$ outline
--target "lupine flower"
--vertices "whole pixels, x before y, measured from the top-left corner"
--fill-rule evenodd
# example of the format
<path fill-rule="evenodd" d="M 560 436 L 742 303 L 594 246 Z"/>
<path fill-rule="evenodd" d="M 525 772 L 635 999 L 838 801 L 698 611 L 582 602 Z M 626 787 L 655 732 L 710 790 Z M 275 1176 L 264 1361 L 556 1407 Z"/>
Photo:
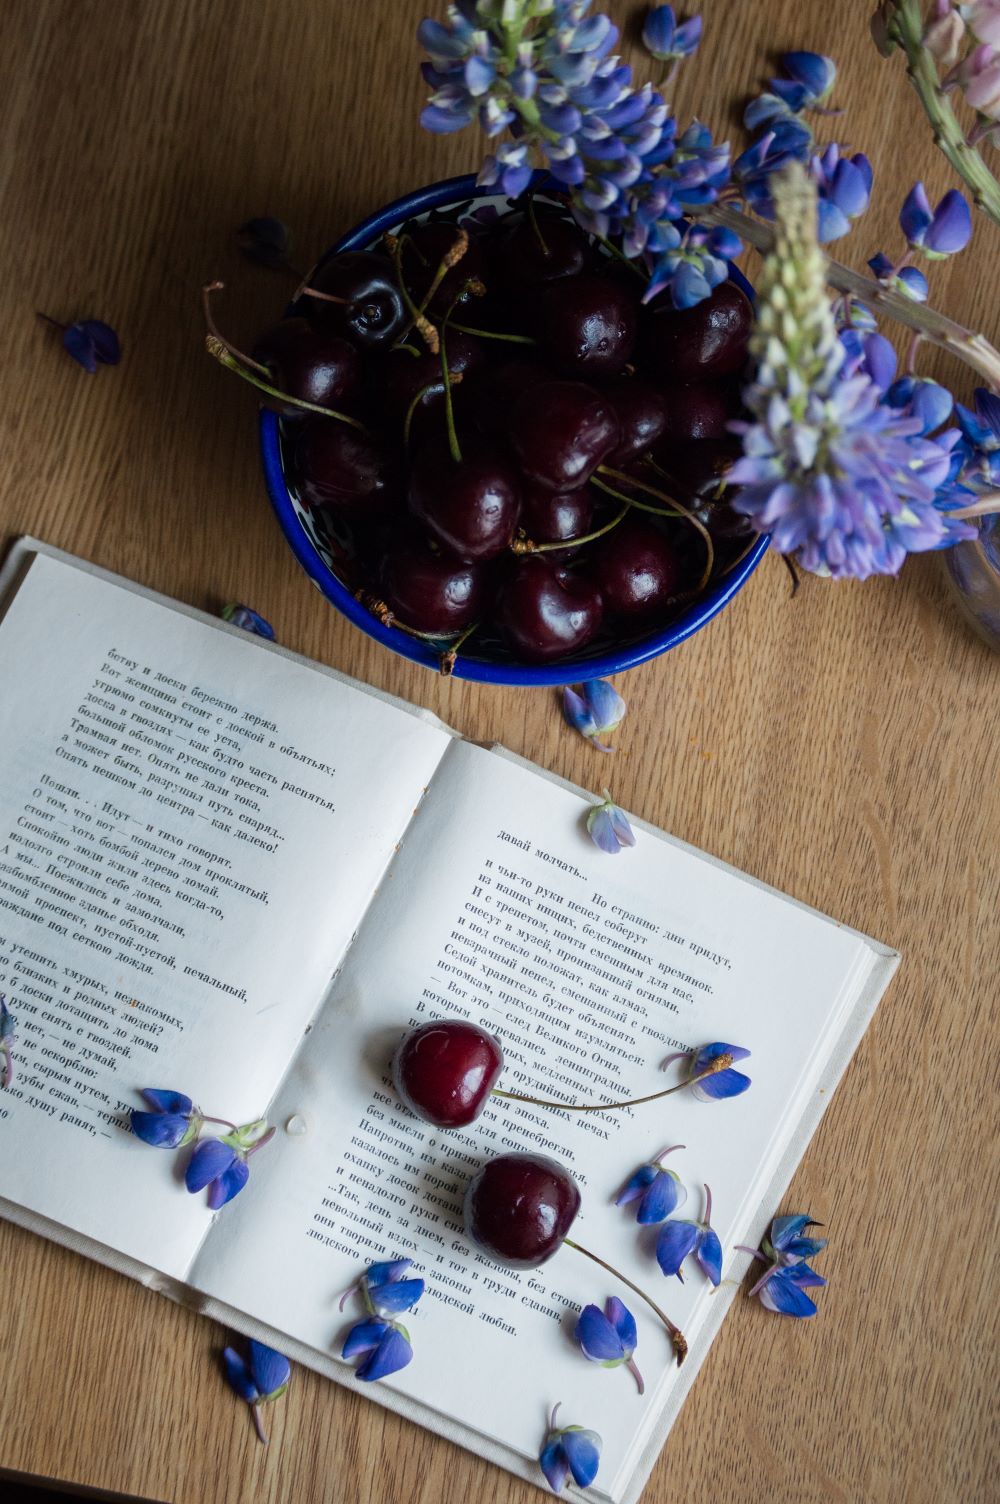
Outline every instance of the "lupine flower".
<path fill-rule="evenodd" d="M 253 261 L 272 268 L 288 266 L 288 257 L 291 246 L 291 237 L 287 226 L 281 221 L 272 217 L 259 217 L 246 221 L 236 233 L 237 243 L 244 256 Z"/>
<path fill-rule="evenodd" d="M 954 76 L 963 86 L 967 103 L 982 116 L 995 121 L 1000 119 L 1000 57 L 990 46 L 984 45 L 978 48 L 954 70 Z"/>
<path fill-rule="evenodd" d="M 4 994 L 0 994 L 0 1088 L 7 1089 L 12 1083 L 14 1074 L 13 1063 L 13 1048 L 15 1044 L 15 1021 L 7 1006 Z"/>
<path fill-rule="evenodd" d="M 642 300 L 646 304 L 665 290 L 669 290 L 673 306 L 680 309 L 689 308 L 709 296 L 712 290 L 728 279 L 730 262 L 742 253 L 742 243 L 732 231 L 724 228 L 709 229 L 696 225 L 683 229 L 669 222 L 656 226 L 647 243 L 647 249 L 655 257 L 648 285 Z"/>
<path fill-rule="evenodd" d="M 270 640 L 275 640 L 275 631 L 265 619 L 249 607 L 235 603 L 228 603 L 220 613 L 222 619 L 237 627 Z"/>
<path fill-rule="evenodd" d="M 262 1119 L 244 1125 L 221 1137 L 202 1140 L 196 1147 L 186 1169 L 185 1182 L 187 1190 L 194 1194 L 208 1187 L 207 1205 L 214 1211 L 222 1207 L 243 1189 L 249 1178 L 249 1155 L 261 1148 L 273 1137 L 275 1131 Z"/>
<path fill-rule="evenodd" d="M 626 713 L 627 704 L 607 680 L 597 679 L 579 685 L 565 686 L 563 693 L 563 710 L 567 722 L 602 752 L 613 752 L 599 738 L 616 730 Z"/>
<path fill-rule="evenodd" d="M 226 1346 L 222 1354 L 225 1377 L 236 1394 L 250 1405 L 258 1439 L 267 1446 L 268 1441 L 259 1408 L 262 1404 L 276 1400 L 286 1392 L 290 1381 L 291 1367 L 287 1358 L 259 1342 L 250 1339 L 248 1361 L 234 1349 Z"/>
<path fill-rule="evenodd" d="M 640 1396 L 644 1391 L 644 1382 L 633 1357 L 637 1342 L 637 1329 L 633 1315 L 618 1298 L 612 1297 L 606 1301 L 604 1311 L 592 1304 L 582 1309 L 574 1331 L 574 1339 L 580 1346 L 585 1357 L 609 1369 L 625 1365 L 635 1378 Z"/>
<path fill-rule="evenodd" d="M 677 1174 L 660 1163 L 667 1154 L 686 1146 L 674 1145 L 660 1151 L 651 1161 L 638 1167 L 625 1183 L 613 1202 L 617 1206 L 628 1205 L 637 1200 L 636 1220 L 639 1224 L 648 1225 L 662 1222 L 687 1200 L 687 1191 Z"/>
<path fill-rule="evenodd" d="M 364 1360 L 356 1370 L 356 1377 L 365 1382 L 375 1381 L 407 1366 L 413 1357 L 408 1331 L 394 1317 L 412 1308 L 424 1293 L 424 1282 L 421 1278 L 405 1279 L 412 1262 L 408 1258 L 372 1264 L 356 1283 L 345 1291 L 340 1300 L 340 1310 L 344 1309 L 347 1300 L 354 1292 L 361 1296 L 367 1312 L 367 1318 L 350 1329 L 342 1349 L 342 1358 L 363 1356 Z"/>
<path fill-rule="evenodd" d="M 955 409 L 961 433 L 961 451 L 963 462 L 961 481 L 974 492 L 992 492 L 1000 488 L 1000 398 L 985 388 L 977 388 L 974 395 L 974 411 L 956 402 Z"/>
<path fill-rule="evenodd" d="M 909 266 L 897 267 L 885 253 L 880 252 L 869 260 L 868 264 L 875 277 L 886 285 L 918 302 L 925 302 L 928 295 L 928 285 L 926 277 L 917 267 Z"/>
<path fill-rule="evenodd" d="M 625 846 L 635 846 L 635 837 L 626 815 L 614 803 L 605 788 L 603 801 L 595 805 L 587 815 L 586 823 L 588 832 L 594 842 L 601 850 L 611 854 L 616 854 Z"/>
<path fill-rule="evenodd" d="M 1000 0 L 970 0 L 970 3 L 961 5 L 960 10 L 966 24 L 979 42 L 1000 46 Z M 937 0 L 940 7 L 941 0 Z"/>
<path fill-rule="evenodd" d="M 702 34 L 702 17 L 697 15 L 678 24 L 673 8 L 669 4 L 657 6 L 650 11 L 643 27 L 642 36 L 643 44 L 653 57 L 662 62 L 674 62 L 692 55 L 698 48 Z"/>
<path fill-rule="evenodd" d="M 770 90 L 750 102 L 744 112 L 744 124 L 751 130 L 797 115 L 804 110 L 820 107 L 830 93 L 836 78 L 836 66 L 832 59 L 818 54 L 804 51 L 786 53 L 780 61 L 787 78 L 769 80 Z"/>
<path fill-rule="evenodd" d="M 967 202 L 957 190 L 949 190 L 932 211 L 923 183 L 918 181 L 904 202 L 899 217 L 899 222 L 910 248 L 919 249 L 931 259 L 942 259 L 965 248 L 972 235 L 971 214 Z"/>
<path fill-rule="evenodd" d="M 40 319 L 61 331 L 63 345 L 69 355 L 90 374 L 96 374 L 98 364 L 116 365 L 121 357 L 120 342 L 114 329 L 103 321 L 88 319 L 66 325 L 44 314 L 39 314 Z"/>
<path fill-rule="evenodd" d="M 775 1313 L 800 1318 L 806 1318 L 816 1314 L 817 1308 L 811 1298 L 805 1294 L 805 1287 L 825 1286 L 826 1280 L 805 1263 L 782 1270 L 774 1272 L 760 1288 L 757 1293 L 762 1305 Z"/>
<path fill-rule="evenodd" d="M 939 548 L 977 533 L 949 511 L 953 504 L 951 446 L 922 437 L 920 419 L 903 417 L 882 403 L 883 394 L 873 379 L 846 362 L 826 292 L 823 260 L 816 241 L 815 187 L 793 162 L 774 183 L 780 208 L 774 251 L 766 258 L 758 292 L 758 317 L 750 348 L 757 361 L 756 378 L 743 397 L 757 421 L 732 425 L 743 437 L 744 456 L 729 470 L 728 481 L 738 487 L 732 504 L 762 532 L 772 532 L 772 547 L 794 555 L 805 569 L 836 577 L 897 573 L 908 552 Z M 925 240 L 929 225 L 911 225 Z"/>
<path fill-rule="evenodd" d="M 722 1250 L 719 1238 L 711 1227 L 712 1197 L 710 1188 L 705 1184 L 705 1213 L 702 1222 L 674 1220 L 665 1223 L 658 1236 L 656 1246 L 656 1257 L 663 1273 L 668 1277 L 675 1275 L 683 1283 L 682 1266 L 686 1257 L 693 1255 L 702 1271 L 714 1286 L 718 1286 L 721 1280 Z"/>
<path fill-rule="evenodd" d="M 588 1488 L 598 1473 L 602 1441 L 600 1435 L 594 1431 L 584 1429 L 576 1425 L 558 1428 L 556 1423 L 559 1404 L 552 1409 L 547 1432 L 539 1458 L 539 1464 L 553 1492 L 561 1494 L 571 1476 L 578 1488 Z"/>
<path fill-rule="evenodd" d="M 804 1262 L 827 1247 L 827 1240 L 805 1236 L 805 1229 L 819 1224 L 805 1214 L 775 1218 L 759 1250 L 737 1245 L 743 1251 L 768 1264 L 767 1270 L 749 1292 L 750 1297 L 757 1296 L 767 1308 L 778 1313 L 798 1317 L 809 1317 L 816 1313 L 816 1305 L 804 1292 L 806 1287 L 824 1286 L 826 1281 Z"/>
<path fill-rule="evenodd" d="M 171 1090 L 145 1088 L 139 1092 L 151 1111 L 133 1110 L 130 1115 L 132 1132 L 145 1142 L 153 1146 L 174 1149 L 196 1140 L 203 1122 L 203 1116 L 187 1095 Z"/>
<path fill-rule="evenodd" d="M 823 245 L 850 232 L 852 220 L 861 215 L 868 207 L 873 176 L 870 162 L 863 153 L 857 153 L 852 157 L 843 157 L 837 144 L 833 143 L 812 160 L 810 171 L 818 189 L 818 238 Z"/>
<path fill-rule="evenodd" d="M 925 27 L 922 41 L 925 49 L 943 69 L 950 69 L 960 57 L 966 42 L 966 24 L 958 11 L 954 9 L 950 0 L 934 0 Z"/>
<path fill-rule="evenodd" d="M 721 1042 L 714 1042 L 693 1050 L 671 1053 L 661 1063 L 661 1069 L 667 1068 L 675 1059 L 687 1060 L 686 1076 L 695 1096 L 704 1101 L 716 1101 L 742 1094 L 751 1086 L 751 1078 L 732 1068 L 735 1062 L 748 1058 L 751 1052 L 745 1048 Z"/>
<path fill-rule="evenodd" d="M 891 383 L 886 390 L 885 402 L 889 406 L 919 419 L 921 424 L 921 435 L 928 435 L 940 428 L 950 417 L 955 404 L 951 393 L 936 381 L 909 376 L 904 376 Z"/>

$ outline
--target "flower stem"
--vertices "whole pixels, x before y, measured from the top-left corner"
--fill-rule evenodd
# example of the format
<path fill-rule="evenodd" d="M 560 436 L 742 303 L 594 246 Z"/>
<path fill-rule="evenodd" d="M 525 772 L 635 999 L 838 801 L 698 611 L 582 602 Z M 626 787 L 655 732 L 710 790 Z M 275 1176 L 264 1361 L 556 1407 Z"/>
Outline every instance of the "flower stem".
<path fill-rule="evenodd" d="M 597 1255 L 569 1238 L 564 1238 L 564 1245 L 577 1251 L 594 1262 L 617 1279 L 642 1299 L 653 1311 L 661 1321 L 669 1334 L 678 1366 L 684 1361 L 688 1351 L 686 1339 L 681 1331 L 658 1305 L 640 1288 L 618 1270 Z M 643 1389 L 640 1381 L 640 1394 Z"/>
<path fill-rule="evenodd" d="M 981 334 L 970 331 L 924 304 L 920 304 L 871 278 L 866 277 L 835 261 L 826 259 L 826 280 L 830 286 L 887 315 L 922 335 L 925 341 L 952 354 L 981 375 L 992 388 L 1000 389 L 1000 352 Z M 716 204 L 703 207 L 699 212 L 699 222 L 731 228 L 763 255 L 771 252 L 774 242 L 774 232 L 771 227 L 728 205 Z"/>
<path fill-rule="evenodd" d="M 218 337 L 210 333 L 205 336 L 206 350 L 221 364 L 267 395 L 283 404 L 335 419 L 351 426 L 363 433 L 367 433 L 365 426 L 358 420 L 336 410 L 293 397 L 256 376 L 236 359 Z"/>
<path fill-rule="evenodd" d="M 609 532 L 623 520 L 631 508 L 631 504 L 626 502 L 617 515 L 609 522 L 587 534 L 562 540 L 558 540 L 537 544 L 528 538 L 516 539 L 511 544 L 512 551 L 517 555 L 540 553 L 576 547 L 594 541 Z"/>
<path fill-rule="evenodd" d="M 265 1429 L 260 1411 L 260 1406 L 256 1403 L 252 1403 L 251 1408 L 254 1423 L 258 1438 L 266 1447 L 269 1443 L 269 1439 Z"/>
<path fill-rule="evenodd" d="M 492 1096 L 549 1109 L 586 1112 L 614 1110 L 641 1105 L 673 1094 L 734 1065 L 731 1054 L 725 1053 L 718 1056 L 712 1061 L 710 1069 L 660 1091 L 640 1098 L 600 1104 L 568 1104 L 556 1101 L 548 1101 L 495 1088 L 490 1092 Z"/>

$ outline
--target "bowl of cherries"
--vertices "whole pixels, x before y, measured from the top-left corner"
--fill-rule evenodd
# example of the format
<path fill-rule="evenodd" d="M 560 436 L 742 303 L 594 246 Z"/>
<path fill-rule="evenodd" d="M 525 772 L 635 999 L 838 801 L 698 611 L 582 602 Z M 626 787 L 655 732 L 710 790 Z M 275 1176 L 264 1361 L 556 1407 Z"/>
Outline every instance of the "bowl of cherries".
<path fill-rule="evenodd" d="M 249 363 L 266 377 L 259 432 L 266 486 L 282 529 L 298 560 L 331 603 L 369 636 L 416 662 L 472 680 L 519 685 L 563 684 L 613 674 L 664 652 L 705 625 L 744 584 L 768 545 L 728 503 L 724 475 L 740 448 L 728 425 L 741 415 L 740 383 L 753 316 L 748 285 L 738 272 L 692 309 L 676 310 L 666 294 L 644 304 L 645 274 L 608 244 L 585 234 L 542 180 L 513 202 L 461 176 L 429 187 L 385 207 L 346 235 L 312 270 L 280 323 L 260 338 Z"/>

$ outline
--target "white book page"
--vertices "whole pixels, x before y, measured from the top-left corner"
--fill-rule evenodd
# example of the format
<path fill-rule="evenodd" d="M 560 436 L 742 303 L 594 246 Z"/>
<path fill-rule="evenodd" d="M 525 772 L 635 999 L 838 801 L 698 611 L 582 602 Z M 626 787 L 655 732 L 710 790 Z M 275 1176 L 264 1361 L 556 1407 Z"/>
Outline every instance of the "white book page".
<path fill-rule="evenodd" d="M 612 857 L 597 850 L 584 832 L 585 799 L 512 760 L 457 742 L 449 750 L 274 1106 L 274 1121 L 305 1120 L 303 1136 L 281 1135 L 261 1158 L 256 1185 L 217 1220 L 191 1275 L 196 1289 L 325 1355 L 336 1354 L 359 1305 L 339 1315 L 336 1298 L 371 1260 L 409 1255 L 427 1280 L 427 1295 L 407 1325 L 416 1351 L 411 1367 L 365 1391 L 412 1413 L 419 1404 L 487 1439 L 487 1454 L 535 1458 L 550 1405 L 562 1401 L 561 1420 L 599 1429 L 605 1441 L 597 1494 L 620 1495 L 678 1378 L 665 1332 L 642 1302 L 578 1253 L 565 1248 L 540 1269 L 512 1274 L 468 1246 L 461 1228 L 465 1184 L 486 1157 L 524 1148 L 554 1156 L 573 1171 L 584 1201 L 573 1236 L 645 1288 L 686 1332 L 694 1361 L 714 1294 L 695 1266 L 684 1284 L 664 1278 L 652 1254 L 657 1229 L 643 1231 L 611 1198 L 634 1168 L 669 1143 L 688 1146 L 669 1160 L 691 1190 L 680 1216 L 702 1217 L 704 1183 L 713 1187 L 715 1228 L 727 1253 L 724 1275 L 816 1087 L 832 1041 L 870 972 L 874 952 L 865 938 L 652 831 L 639 830 L 637 847 Z M 503 1038 L 506 1062 L 500 1085 L 508 1090 L 578 1102 L 644 1096 L 668 1083 L 657 1067 L 667 1053 L 720 1039 L 751 1048 L 752 1088 L 739 1098 L 706 1105 L 685 1092 L 643 1107 L 607 1114 L 565 1114 L 498 1100 L 466 1131 L 443 1131 L 412 1118 L 395 1097 L 386 1072 L 392 1049 L 407 1026 L 450 1015 L 479 1021 Z M 577 1311 L 614 1294 L 624 1297 L 637 1319 L 644 1398 L 628 1373 L 585 1362 L 570 1339 Z"/>
<path fill-rule="evenodd" d="M 0 1097 L 0 1197 L 172 1276 L 182 1277 L 212 1218 L 204 1199 L 177 1189 L 183 1157 L 143 1145 L 123 1128 L 141 1086 L 179 1089 L 212 1114 L 242 1123 L 263 1113 L 450 738 L 442 728 L 305 665 L 239 630 L 160 602 L 44 553 L 34 557 L 0 625 L 0 987 L 17 1022 L 16 1080 Z"/>

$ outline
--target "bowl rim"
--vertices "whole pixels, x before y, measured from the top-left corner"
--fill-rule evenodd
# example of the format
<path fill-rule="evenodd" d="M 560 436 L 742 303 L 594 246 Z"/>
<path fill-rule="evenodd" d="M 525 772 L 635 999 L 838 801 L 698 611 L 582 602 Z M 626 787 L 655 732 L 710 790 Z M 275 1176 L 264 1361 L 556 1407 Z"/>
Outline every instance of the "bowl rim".
<path fill-rule="evenodd" d="M 495 663 L 458 656 L 452 676 L 470 681 L 522 687 L 559 686 L 617 674 L 647 662 L 686 640 L 718 614 L 744 585 L 769 547 L 770 535 L 764 534 L 726 578 L 671 624 L 630 645 L 579 660 L 547 664 Z M 440 649 L 377 620 L 326 565 L 299 519 L 282 467 L 278 414 L 261 407 L 258 424 L 261 459 L 268 496 L 287 541 L 300 565 L 335 608 L 370 638 L 410 660 L 439 673 Z M 356 224 L 318 260 L 317 269 L 342 252 L 363 248 L 408 217 L 468 199 L 502 197 L 494 187 L 479 186 L 473 173 L 441 180 L 395 199 Z M 735 266 L 730 266 L 730 278 L 753 300 L 753 287 Z M 537 174 L 533 186 L 544 186 L 545 174 Z"/>

